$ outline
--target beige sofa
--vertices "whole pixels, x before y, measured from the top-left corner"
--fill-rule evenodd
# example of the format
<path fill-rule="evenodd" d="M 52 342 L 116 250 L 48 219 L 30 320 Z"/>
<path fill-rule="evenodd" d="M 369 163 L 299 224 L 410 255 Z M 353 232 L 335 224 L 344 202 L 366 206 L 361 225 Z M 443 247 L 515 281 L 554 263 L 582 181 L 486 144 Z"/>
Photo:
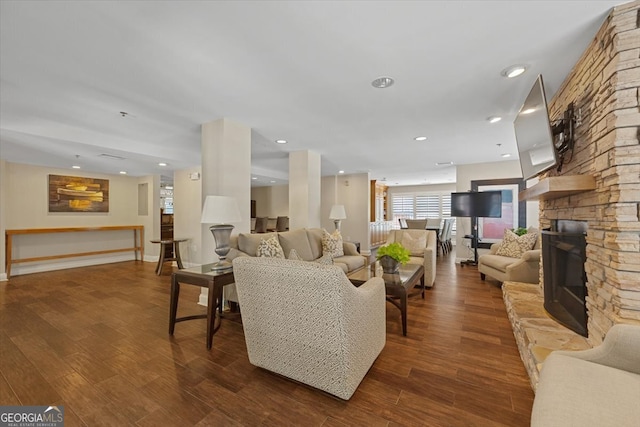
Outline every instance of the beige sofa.
<path fill-rule="evenodd" d="M 599 426 L 634 427 L 640 426 L 640 325 L 616 324 L 608 332 L 602 345 L 592 349 L 581 351 L 554 351 L 544 360 L 532 410 L 531 427 Z"/>
<path fill-rule="evenodd" d="M 489 253 L 479 256 L 478 261 L 478 271 L 480 272 L 481 280 L 485 280 L 487 275 L 501 282 L 510 281 L 538 284 L 540 275 L 541 239 L 538 238 L 532 250 L 527 251 L 519 258 L 514 258 L 495 254 L 500 247 L 501 242 L 495 243 L 491 246 Z M 529 232 L 538 232 L 538 230 L 531 228 Z"/>
<path fill-rule="evenodd" d="M 418 264 L 423 264 L 424 270 L 424 282 L 425 286 L 430 288 L 434 285 L 436 274 L 436 258 L 438 250 L 437 235 L 435 231 L 429 230 L 402 229 L 398 230 L 391 230 L 388 236 L 386 244 L 397 242 L 402 244 L 404 234 L 407 233 L 415 237 L 418 233 L 424 233 L 426 236 L 426 244 L 423 256 L 411 256 L 409 263 Z"/>
<path fill-rule="evenodd" d="M 385 288 L 382 278 L 372 278 L 359 287 L 353 286 L 340 267 L 309 262 L 270 258 L 237 257 L 233 262 L 235 280 L 242 313 L 242 322 L 249 360 L 252 364 L 332 394 L 345 400 L 350 398 L 384 347 L 386 338 L 386 323 Z"/>
<path fill-rule="evenodd" d="M 299 257 L 306 261 L 313 261 L 323 256 L 322 247 L 322 243 L 323 229 L 317 228 L 303 228 L 289 231 L 255 234 L 251 234 L 241 233 L 236 236 L 232 236 L 230 243 L 231 249 L 228 255 L 227 259 L 231 261 L 240 256 L 246 256 L 255 257 L 257 248 L 262 239 L 266 240 L 276 235 L 285 255 L 288 259 L 291 249 L 295 249 Z M 344 256 L 337 257 L 333 258 L 333 264 L 339 266 L 346 273 L 353 271 L 365 265 L 365 258 L 357 252 L 356 245 L 350 242 L 343 242 Z"/>

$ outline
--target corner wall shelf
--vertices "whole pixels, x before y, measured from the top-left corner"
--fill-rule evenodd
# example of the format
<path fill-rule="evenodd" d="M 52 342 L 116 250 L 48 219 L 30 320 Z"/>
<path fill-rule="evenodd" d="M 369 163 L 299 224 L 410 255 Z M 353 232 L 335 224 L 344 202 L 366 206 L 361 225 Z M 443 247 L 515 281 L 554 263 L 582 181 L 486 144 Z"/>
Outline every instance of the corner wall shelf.
<path fill-rule="evenodd" d="M 590 175 L 572 175 L 570 176 L 554 176 L 541 179 L 537 184 L 520 192 L 519 197 L 519 201 L 532 200 L 545 200 L 558 198 L 596 189 L 595 177 Z"/>

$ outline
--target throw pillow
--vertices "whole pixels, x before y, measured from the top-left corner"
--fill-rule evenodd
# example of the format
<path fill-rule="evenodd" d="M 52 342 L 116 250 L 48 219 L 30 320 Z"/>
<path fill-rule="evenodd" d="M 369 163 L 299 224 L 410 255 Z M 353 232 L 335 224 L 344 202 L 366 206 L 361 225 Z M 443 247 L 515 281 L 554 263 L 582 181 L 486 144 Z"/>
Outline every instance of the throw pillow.
<path fill-rule="evenodd" d="M 324 255 L 314 261 L 316 262 L 316 263 L 324 265 L 333 265 L 333 257 L 329 254 L 322 254 Z"/>
<path fill-rule="evenodd" d="M 276 236 L 274 236 L 266 240 L 262 239 L 257 248 L 256 253 L 256 257 L 264 257 L 285 258 L 283 250 Z"/>
<path fill-rule="evenodd" d="M 291 260 L 304 260 L 297 254 L 299 253 L 295 250 L 297 249 L 291 249 L 289 253 L 288 259 Z"/>
<path fill-rule="evenodd" d="M 323 230 L 322 242 L 322 246 L 323 254 L 330 254 L 333 258 L 343 256 L 344 254 L 343 242 L 342 237 L 339 230 L 335 230 L 334 232 L 330 234 L 325 230 Z"/>
<path fill-rule="evenodd" d="M 518 236 L 509 229 L 505 229 L 503 240 L 496 253 L 498 255 L 515 258 L 519 258 L 527 251 L 533 248 L 537 240 L 537 233 L 528 233 L 521 236 Z"/>
<path fill-rule="evenodd" d="M 412 256 L 424 256 L 424 252 L 425 250 L 427 237 L 426 233 L 418 229 L 419 233 L 412 235 L 409 230 L 403 232 L 400 244 L 405 247 L 410 252 Z"/>

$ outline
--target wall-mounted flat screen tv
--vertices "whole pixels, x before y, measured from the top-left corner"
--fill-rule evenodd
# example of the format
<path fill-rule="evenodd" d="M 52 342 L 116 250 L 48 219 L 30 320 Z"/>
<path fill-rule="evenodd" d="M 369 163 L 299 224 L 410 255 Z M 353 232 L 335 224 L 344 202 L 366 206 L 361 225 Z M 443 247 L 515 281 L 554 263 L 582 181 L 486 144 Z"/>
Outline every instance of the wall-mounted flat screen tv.
<path fill-rule="evenodd" d="M 514 128 L 523 179 L 530 179 L 551 168 L 557 164 L 557 153 L 555 148 L 553 136 L 548 114 L 547 105 L 542 76 L 539 75 L 520 110 L 514 122 Z"/>
<path fill-rule="evenodd" d="M 451 216 L 462 217 L 491 217 L 500 218 L 502 214 L 502 191 L 483 191 L 481 192 L 464 192 L 451 194 Z"/>

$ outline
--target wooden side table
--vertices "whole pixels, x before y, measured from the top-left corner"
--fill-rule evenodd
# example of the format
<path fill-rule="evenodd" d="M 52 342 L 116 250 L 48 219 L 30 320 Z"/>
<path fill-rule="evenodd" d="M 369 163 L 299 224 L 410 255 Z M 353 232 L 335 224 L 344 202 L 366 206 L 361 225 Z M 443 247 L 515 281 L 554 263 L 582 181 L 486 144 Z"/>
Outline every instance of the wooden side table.
<path fill-rule="evenodd" d="M 165 262 L 170 261 L 176 261 L 179 269 L 183 269 L 183 265 L 181 259 L 179 248 L 179 243 L 187 241 L 189 239 L 160 239 L 158 240 L 151 240 L 150 243 L 159 243 L 161 246 L 160 250 L 160 254 L 158 262 L 156 269 L 156 274 L 161 275 L 163 266 Z M 172 249 L 173 257 L 167 258 L 165 255 L 167 251 L 167 246 L 171 245 Z"/>
<path fill-rule="evenodd" d="M 172 273 L 171 282 L 170 310 L 169 329 L 169 335 L 173 335 L 176 323 L 181 321 L 206 318 L 207 320 L 207 349 L 211 349 L 214 334 L 220 326 L 220 322 L 219 315 L 216 317 L 216 306 L 222 313 L 222 292 L 224 286 L 231 284 L 235 281 L 232 270 L 228 270 L 220 272 L 210 270 L 214 264 L 206 264 L 201 266 L 185 269 Z M 177 309 L 180 290 L 180 284 L 186 284 L 208 288 L 208 292 L 207 315 L 194 315 L 177 318 Z M 214 324 L 217 317 L 218 319 L 218 325 Z"/>

